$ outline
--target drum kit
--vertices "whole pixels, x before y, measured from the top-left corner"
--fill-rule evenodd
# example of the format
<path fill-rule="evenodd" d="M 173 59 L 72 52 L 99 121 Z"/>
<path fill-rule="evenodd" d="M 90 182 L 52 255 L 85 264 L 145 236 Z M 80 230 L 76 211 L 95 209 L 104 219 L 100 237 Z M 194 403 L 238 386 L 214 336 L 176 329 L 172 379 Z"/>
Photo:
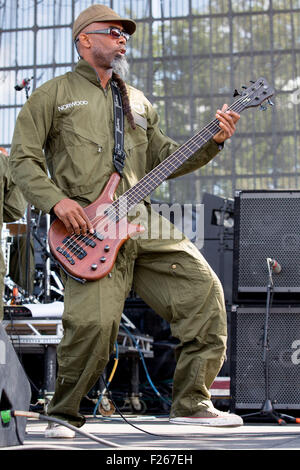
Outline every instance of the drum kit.
<path fill-rule="evenodd" d="M 64 292 L 63 284 L 60 277 L 60 271 L 56 261 L 51 255 L 47 240 L 47 235 L 50 225 L 50 215 L 42 215 L 42 212 L 36 212 L 34 207 L 28 204 L 26 214 L 22 219 L 16 222 L 4 224 L 2 229 L 1 242 L 1 247 L 3 252 L 5 264 L 4 293 L 3 300 L 5 305 L 35 303 L 47 303 L 63 300 Z M 16 91 L 20 91 L 25 90 L 27 100 L 29 96 L 30 84 L 34 77 L 23 79 L 23 81 L 15 86 Z M 0 147 L 0 151 L 8 157 L 8 152 L 4 147 Z"/>
<path fill-rule="evenodd" d="M 64 290 L 59 269 L 52 258 L 47 241 L 47 233 L 49 226 L 49 215 L 43 215 L 40 213 L 35 213 L 30 207 L 30 219 L 25 217 L 15 222 L 3 224 L 1 244 L 5 265 L 4 290 L 4 295 L 3 300 L 5 305 L 13 305 L 33 303 L 48 303 L 62 300 L 64 295 Z"/>

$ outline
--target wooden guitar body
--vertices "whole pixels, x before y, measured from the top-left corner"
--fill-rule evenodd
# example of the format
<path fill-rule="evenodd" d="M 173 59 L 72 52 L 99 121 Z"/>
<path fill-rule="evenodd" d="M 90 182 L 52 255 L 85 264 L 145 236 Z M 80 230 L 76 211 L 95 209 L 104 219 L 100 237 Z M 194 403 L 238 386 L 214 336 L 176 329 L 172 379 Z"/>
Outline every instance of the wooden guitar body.
<path fill-rule="evenodd" d="M 126 216 L 118 221 L 112 220 L 104 213 L 111 207 L 116 189 L 120 180 L 118 173 L 113 173 L 108 182 L 104 190 L 95 202 L 84 208 L 86 214 L 93 224 L 95 230 L 95 234 L 79 235 L 69 235 L 63 223 L 58 218 L 52 223 L 48 233 L 49 245 L 52 253 L 59 263 L 69 273 L 74 277 L 88 281 L 94 281 L 107 275 L 112 269 L 116 259 L 119 249 L 125 242 L 129 238 L 145 230 L 142 226 L 134 224 L 128 222 Z"/>

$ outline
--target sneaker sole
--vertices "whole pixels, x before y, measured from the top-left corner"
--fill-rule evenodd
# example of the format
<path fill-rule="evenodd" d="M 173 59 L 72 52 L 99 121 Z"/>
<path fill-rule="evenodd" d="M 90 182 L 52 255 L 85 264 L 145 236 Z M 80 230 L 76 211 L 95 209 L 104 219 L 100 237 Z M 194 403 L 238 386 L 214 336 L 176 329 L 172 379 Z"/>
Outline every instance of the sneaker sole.
<path fill-rule="evenodd" d="M 46 430 L 44 434 L 44 437 L 47 438 L 53 438 L 66 439 L 70 439 L 74 438 L 76 434 L 74 431 L 66 429 L 70 432 L 68 432 L 67 433 L 65 429 L 62 430 L 53 429 L 49 430 Z"/>
<path fill-rule="evenodd" d="M 228 419 L 228 417 L 224 418 L 223 417 L 209 418 L 176 417 L 171 419 L 170 417 L 169 422 L 173 424 L 182 424 L 193 425 L 221 427 L 238 427 L 243 425 L 243 419 L 238 417 Z"/>

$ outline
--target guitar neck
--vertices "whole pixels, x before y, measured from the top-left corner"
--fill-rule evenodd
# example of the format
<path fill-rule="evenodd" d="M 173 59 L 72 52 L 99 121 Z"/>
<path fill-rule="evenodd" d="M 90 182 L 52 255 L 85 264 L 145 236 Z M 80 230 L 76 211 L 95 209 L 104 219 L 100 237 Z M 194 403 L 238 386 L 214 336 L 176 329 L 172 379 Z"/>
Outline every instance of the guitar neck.
<path fill-rule="evenodd" d="M 211 122 L 164 160 L 146 175 L 134 186 L 128 190 L 111 205 L 114 207 L 114 219 L 116 216 L 116 211 L 118 214 L 117 219 L 121 219 L 123 217 L 137 204 L 152 192 L 190 158 L 200 149 L 220 130 L 219 121 L 216 119 Z M 237 99 L 228 109 L 240 112 L 243 108 L 241 99 Z"/>
<path fill-rule="evenodd" d="M 138 203 L 152 192 L 180 167 L 211 139 L 212 136 L 220 130 L 217 119 L 208 126 L 203 129 L 182 145 L 177 150 L 164 160 L 146 175 L 133 187 L 124 193 L 127 198 L 130 205 Z"/>

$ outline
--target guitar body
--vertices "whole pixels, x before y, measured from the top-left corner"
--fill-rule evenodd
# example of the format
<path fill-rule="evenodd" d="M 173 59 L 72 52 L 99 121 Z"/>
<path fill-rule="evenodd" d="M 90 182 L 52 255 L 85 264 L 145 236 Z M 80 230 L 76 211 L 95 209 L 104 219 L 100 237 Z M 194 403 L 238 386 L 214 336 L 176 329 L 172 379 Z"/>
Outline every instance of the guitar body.
<path fill-rule="evenodd" d="M 120 247 L 131 237 L 145 230 L 141 225 L 132 224 L 128 222 L 126 216 L 117 222 L 110 220 L 105 211 L 112 204 L 117 187 L 120 180 L 118 173 L 113 173 L 101 195 L 91 204 L 83 209 L 95 228 L 95 235 L 89 234 L 85 236 L 80 236 L 74 235 L 70 236 L 60 219 L 56 219 L 51 225 L 48 234 L 49 245 L 52 253 L 64 270 L 79 280 L 93 281 L 105 277 L 112 269 L 116 259 Z"/>

